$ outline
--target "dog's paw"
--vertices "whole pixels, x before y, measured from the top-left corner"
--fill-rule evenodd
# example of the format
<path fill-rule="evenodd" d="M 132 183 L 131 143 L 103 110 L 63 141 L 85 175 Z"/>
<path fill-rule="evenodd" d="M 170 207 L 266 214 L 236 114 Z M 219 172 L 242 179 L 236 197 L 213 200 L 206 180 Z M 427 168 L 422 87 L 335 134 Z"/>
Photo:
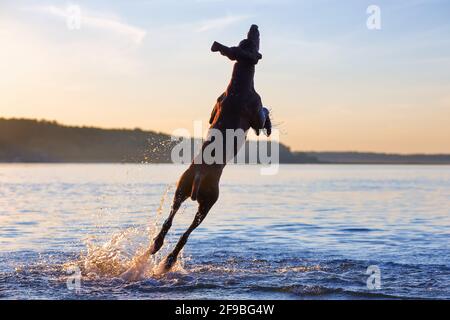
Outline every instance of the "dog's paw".
<path fill-rule="evenodd" d="M 175 264 L 176 260 L 176 256 L 175 258 L 172 254 L 169 254 L 167 257 L 162 260 L 156 269 L 156 270 L 155 274 L 160 275 L 162 275 L 170 271 Z"/>
<path fill-rule="evenodd" d="M 266 120 L 264 126 L 265 135 L 269 137 L 271 135 L 272 131 L 272 125 L 270 117 L 270 114 L 268 109 L 264 107 L 263 109 L 265 113 L 266 117 Z"/>

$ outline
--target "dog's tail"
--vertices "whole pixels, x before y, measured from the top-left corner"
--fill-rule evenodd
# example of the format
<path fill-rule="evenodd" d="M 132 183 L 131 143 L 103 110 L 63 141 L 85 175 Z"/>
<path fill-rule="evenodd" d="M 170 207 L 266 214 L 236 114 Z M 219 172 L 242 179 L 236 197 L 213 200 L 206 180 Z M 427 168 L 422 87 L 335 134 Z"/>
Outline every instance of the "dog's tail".
<path fill-rule="evenodd" d="M 202 177 L 200 172 L 197 172 L 194 177 L 192 186 L 191 195 L 191 199 L 195 201 L 196 199 L 197 201 L 197 196 L 201 181 L 201 177 Z"/>

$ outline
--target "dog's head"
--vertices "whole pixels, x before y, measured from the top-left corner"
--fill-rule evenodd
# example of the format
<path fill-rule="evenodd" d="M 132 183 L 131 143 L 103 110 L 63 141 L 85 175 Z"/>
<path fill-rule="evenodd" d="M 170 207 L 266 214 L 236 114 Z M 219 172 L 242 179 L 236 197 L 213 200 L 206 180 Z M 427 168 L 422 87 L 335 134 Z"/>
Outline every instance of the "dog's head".
<path fill-rule="evenodd" d="M 215 41 L 210 49 L 214 52 L 219 51 L 223 55 L 228 57 L 229 59 L 244 63 L 251 64 L 257 64 L 262 57 L 262 56 L 259 52 L 260 36 L 259 31 L 257 25 L 252 25 L 248 31 L 247 38 L 242 40 L 237 47 L 228 47 L 221 44 Z"/>

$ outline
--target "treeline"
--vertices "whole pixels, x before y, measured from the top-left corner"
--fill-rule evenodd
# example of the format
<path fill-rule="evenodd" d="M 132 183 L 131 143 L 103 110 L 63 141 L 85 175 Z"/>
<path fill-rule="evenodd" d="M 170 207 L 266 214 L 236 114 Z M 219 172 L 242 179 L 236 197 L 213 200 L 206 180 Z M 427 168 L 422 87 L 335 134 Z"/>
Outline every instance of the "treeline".
<path fill-rule="evenodd" d="M 307 154 L 317 159 L 321 163 L 357 164 L 450 164 L 450 154 L 406 154 L 408 155 L 400 154 L 378 153 L 368 152 L 308 152 Z"/>
<path fill-rule="evenodd" d="M 178 142 L 172 141 L 169 135 L 152 131 L 145 131 L 138 129 L 131 130 L 125 129 L 103 129 L 91 127 L 77 127 L 61 125 L 53 121 L 22 119 L 8 119 L 0 118 L 0 162 L 58 162 L 115 163 L 119 162 L 126 163 L 171 163 L 171 150 Z M 303 153 L 292 153 L 288 147 L 280 144 L 280 163 L 316 163 L 317 159 Z"/>
<path fill-rule="evenodd" d="M 85 127 L 65 126 L 53 121 L 22 119 L 8 119 L 0 118 L 0 162 L 59 162 L 112 163 L 171 163 L 171 150 L 178 142 L 172 141 L 169 135 L 152 131 L 121 129 L 103 129 L 92 127 Z M 450 155 L 446 154 L 413 154 L 409 155 L 376 153 L 352 152 L 292 152 L 288 146 L 279 144 L 279 157 L 280 163 L 316 163 L 359 164 L 450 164 Z"/>

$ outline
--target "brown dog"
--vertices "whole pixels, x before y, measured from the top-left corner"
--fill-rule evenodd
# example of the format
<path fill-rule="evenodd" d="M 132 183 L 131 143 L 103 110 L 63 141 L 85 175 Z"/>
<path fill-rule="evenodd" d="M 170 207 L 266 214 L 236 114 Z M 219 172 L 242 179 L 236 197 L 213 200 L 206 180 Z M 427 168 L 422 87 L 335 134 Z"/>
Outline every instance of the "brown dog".
<path fill-rule="evenodd" d="M 242 40 L 237 47 L 227 47 L 215 41 L 210 49 L 214 52 L 218 52 L 235 62 L 231 80 L 225 92 L 218 98 L 210 117 L 210 129 L 219 130 L 224 138 L 223 145 L 226 146 L 226 129 L 240 129 L 246 132 L 252 127 L 258 135 L 261 129 L 265 129 L 268 136 L 271 132 L 271 123 L 268 110 L 263 107 L 260 97 L 254 88 L 254 80 L 255 66 L 262 57 L 259 52 L 259 33 L 257 25 L 252 25 L 246 39 Z M 200 153 L 181 177 L 178 183 L 169 217 L 165 221 L 160 232 L 155 238 L 149 253 L 154 254 L 162 247 L 165 237 L 172 224 L 173 218 L 183 202 L 189 197 L 198 202 L 199 206 L 194 221 L 179 240 L 174 249 L 165 259 L 163 268 L 167 271 L 173 266 L 179 253 L 187 241 L 190 234 L 204 219 L 219 197 L 219 182 L 223 169 L 230 157 L 224 156 L 223 160 L 209 164 L 199 161 L 199 157 L 203 157 L 203 151 L 212 141 L 204 142 Z M 233 140 L 234 149 L 233 156 L 240 150 Z M 226 151 L 222 154 L 226 155 Z"/>

